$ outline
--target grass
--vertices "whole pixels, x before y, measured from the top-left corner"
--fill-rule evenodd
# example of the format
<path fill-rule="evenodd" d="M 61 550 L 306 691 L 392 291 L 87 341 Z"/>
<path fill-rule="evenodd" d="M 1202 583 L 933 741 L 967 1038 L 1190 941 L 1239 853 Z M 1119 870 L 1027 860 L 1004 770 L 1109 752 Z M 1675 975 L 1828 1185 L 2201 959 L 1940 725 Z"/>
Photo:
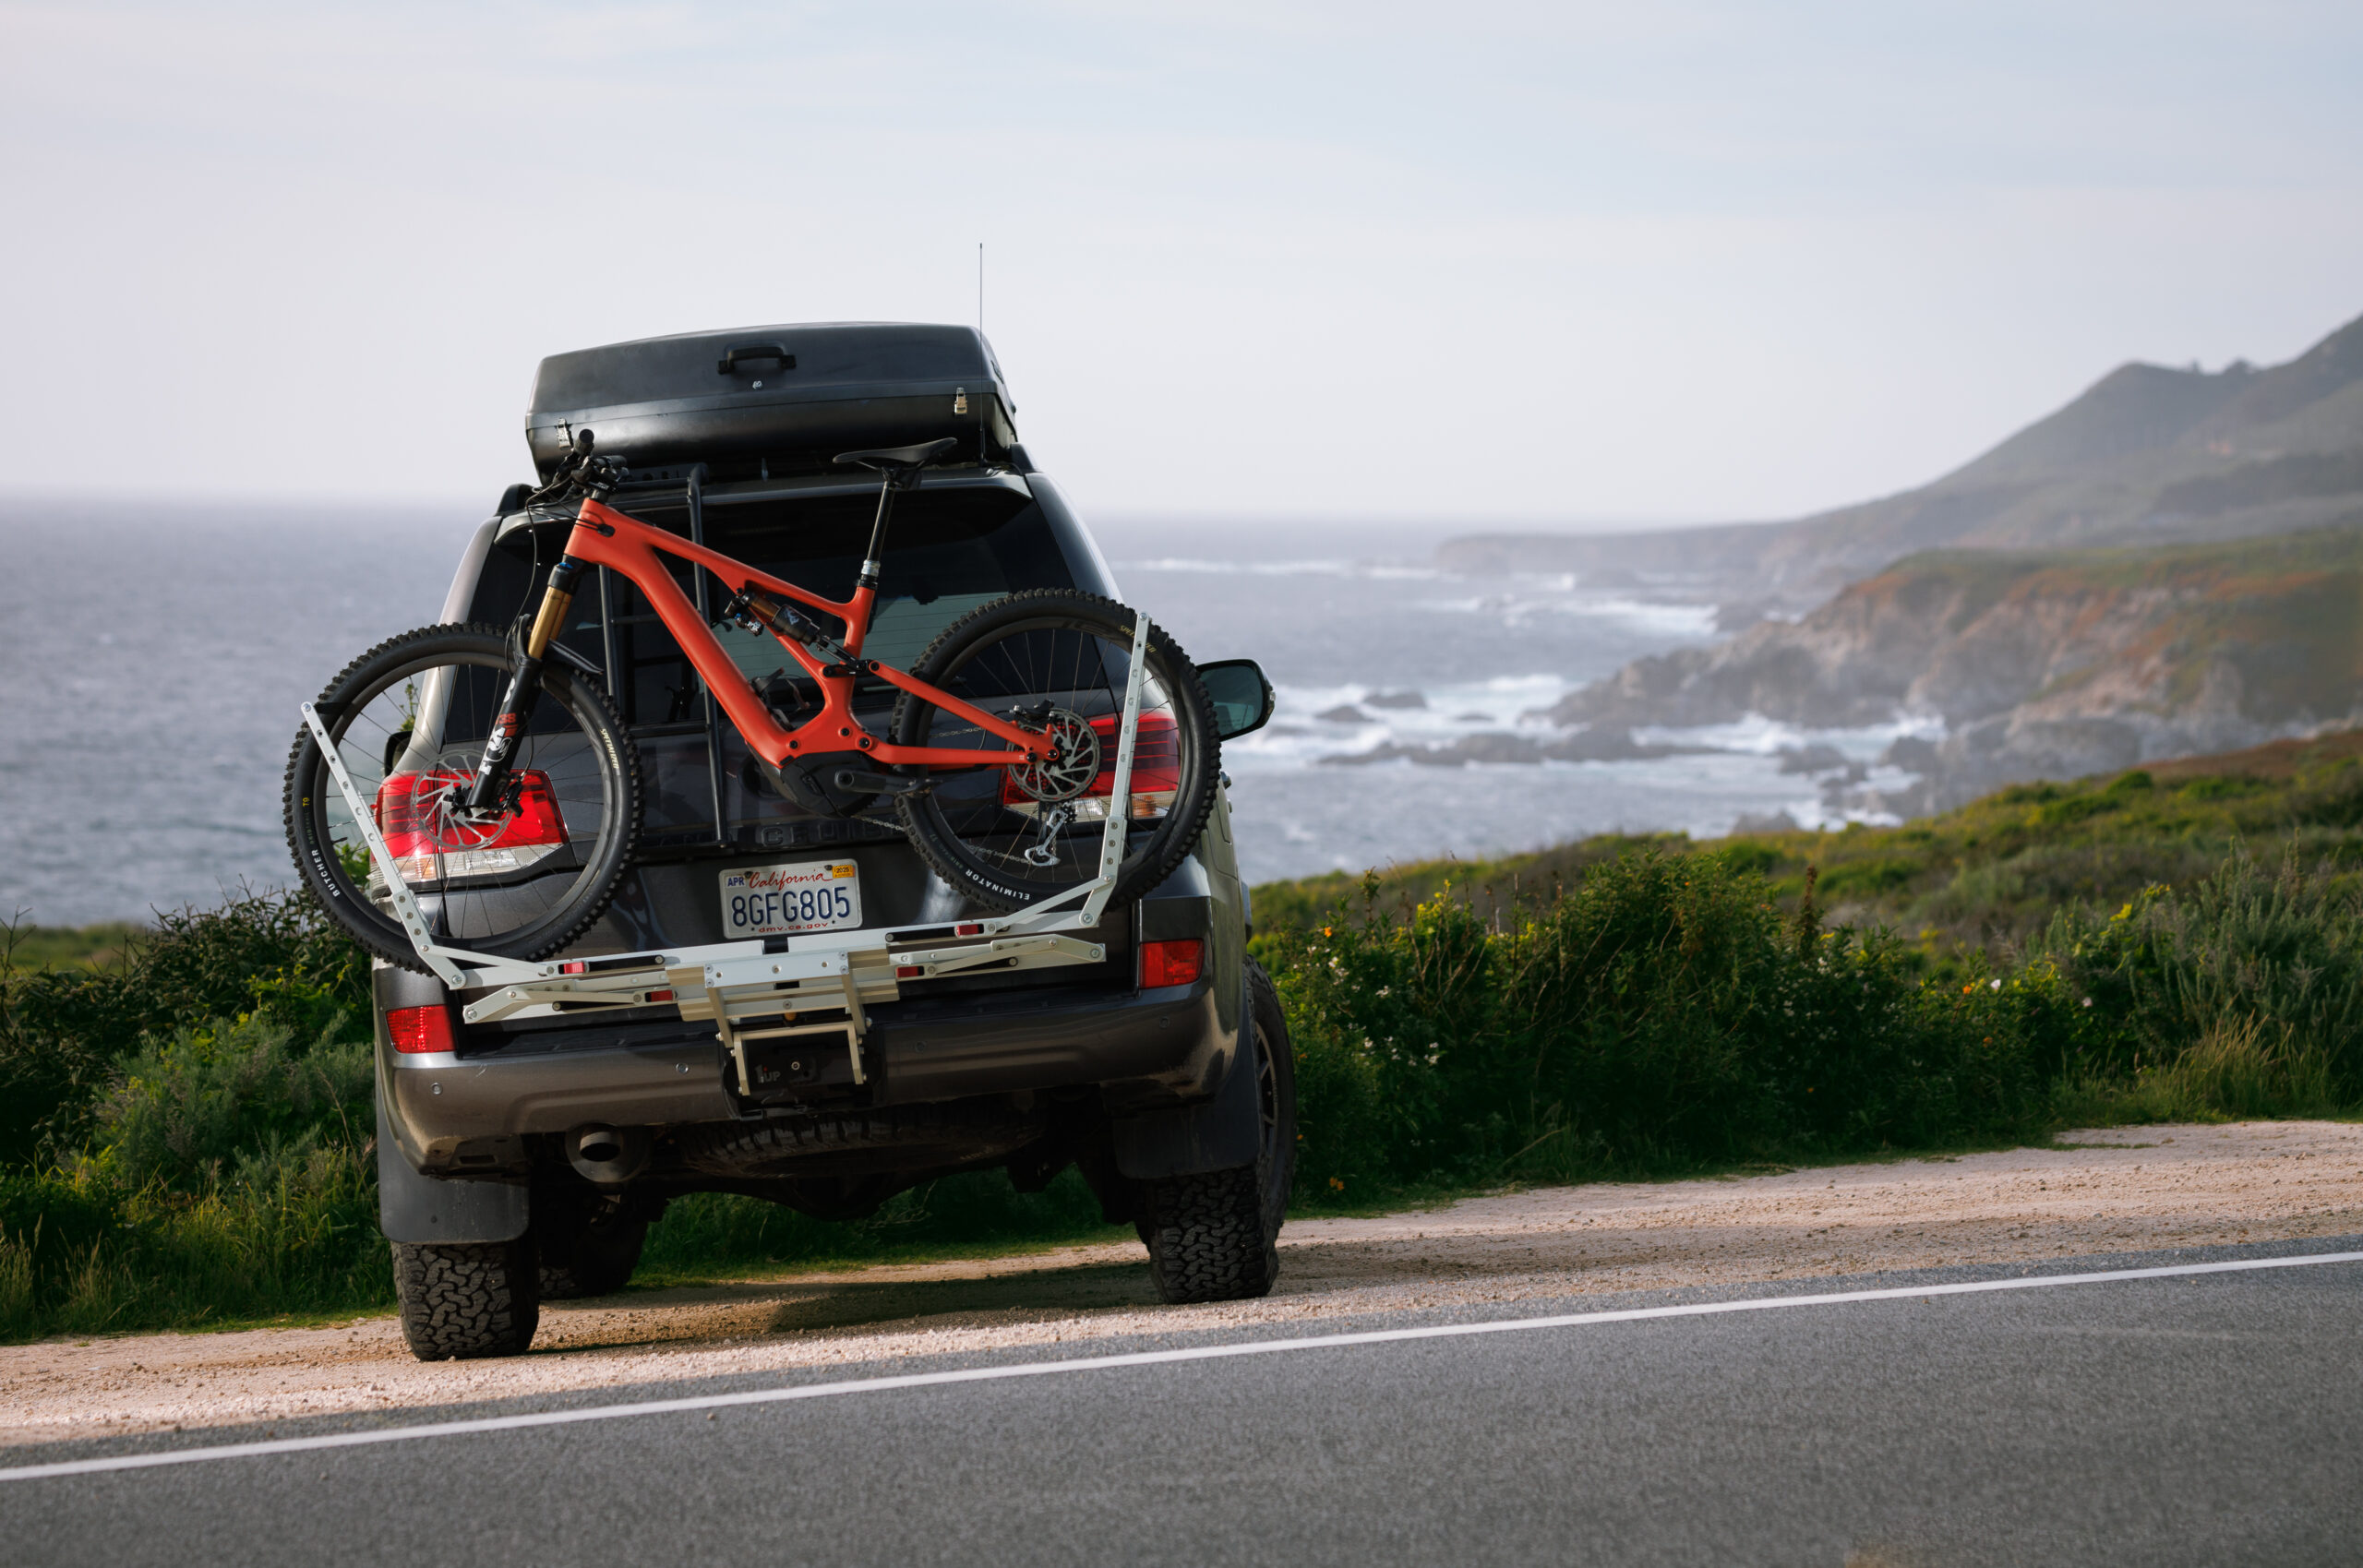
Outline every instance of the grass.
<path fill-rule="evenodd" d="M 8 940 L 0 948 L 0 967 L 30 974 L 43 969 L 105 970 L 121 968 L 143 943 L 154 940 L 155 928 L 126 922 L 108 922 L 86 927 L 51 927 L 18 925 L 8 928 Z"/>
<path fill-rule="evenodd" d="M 1794 910 L 1810 866 L 1832 922 L 1892 928 L 1934 958 L 2023 952 L 2064 905 L 2078 902 L 2114 906 L 2153 884 L 2188 885 L 2206 877 L 2243 844 L 2287 845 L 2345 875 L 2363 868 L 2363 730 L 2214 757 L 2191 759 L 2074 783 L 2018 785 L 1937 816 L 1898 826 L 1747 835 L 1696 844 L 1681 835 L 1601 835 L 1535 853 L 1479 861 L 1445 859 L 1400 864 L 1378 873 L 1377 901 L 1398 913 L 1445 892 L 1493 921 L 1544 904 L 1598 867 L 1637 851 L 1708 852 L 1765 878 L 1777 903 Z M 1338 872 L 1253 890 L 1258 929 L 1303 931 L 1362 900 L 1362 878 Z"/>

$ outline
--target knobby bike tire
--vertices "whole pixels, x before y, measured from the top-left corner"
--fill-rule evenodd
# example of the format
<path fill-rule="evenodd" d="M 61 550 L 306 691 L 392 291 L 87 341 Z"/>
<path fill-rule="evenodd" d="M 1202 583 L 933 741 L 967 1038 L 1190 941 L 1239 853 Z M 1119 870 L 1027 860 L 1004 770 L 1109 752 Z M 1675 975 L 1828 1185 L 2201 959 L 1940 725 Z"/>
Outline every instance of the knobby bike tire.
<path fill-rule="evenodd" d="M 1174 798 L 1164 819 L 1129 823 L 1125 854 L 1111 895 L 1116 902 L 1136 898 L 1167 879 L 1195 846 L 1210 818 L 1219 778 L 1219 747 L 1211 701 L 1193 664 L 1162 628 L 1152 625 L 1148 669 L 1167 692 L 1177 731 L 1178 767 Z M 963 666 L 997 644 L 1031 630 L 1074 631 L 1133 649 L 1138 612 L 1116 601 L 1074 589 L 1017 592 L 971 612 L 944 629 L 910 666 L 913 676 L 958 695 L 957 678 Z M 1098 825 L 1083 828 L 1092 863 L 1079 875 L 1026 876 L 979 854 L 955 829 L 932 790 L 899 797 L 896 808 L 907 837 L 930 867 L 955 890 L 986 907 L 1010 911 L 1067 891 L 1096 876 Z M 899 745 L 924 746 L 938 708 L 907 694 L 897 701 L 893 722 L 893 737 Z M 1121 707 L 1122 690 L 1111 693 Z"/>
<path fill-rule="evenodd" d="M 604 809 L 618 829 L 606 833 L 594 862 L 582 867 L 573 884 L 537 917 L 493 937 L 438 939 L 444 945 L 525 962 L 548 955 L 580 936 L 607 908 L 638 843 L 642 804 L 642 774 L 637 752 L 607 692 L 571 667 L 552 659 L 544 668 L 542 701 L 561 704 L 593 743 L 592 758 L 605 791 Z M 307 724 L 299 732 L 285 770 L 282 804 L 288 843 L 299 875 L 329 916 L 372 954 L 402 967 L 427 972 L 399 921 L 379 908 L 346 869 L 332 840 L 327 811 L 340 792 Z M 342 739 L 354 716 L 409 674 L 454 664 L 512 670 L 509 639 L 491 626 L 446 624 L 420 628 L 390 639 L 355 659 L 323 689 L 315 707 L 332 737 Z"/>

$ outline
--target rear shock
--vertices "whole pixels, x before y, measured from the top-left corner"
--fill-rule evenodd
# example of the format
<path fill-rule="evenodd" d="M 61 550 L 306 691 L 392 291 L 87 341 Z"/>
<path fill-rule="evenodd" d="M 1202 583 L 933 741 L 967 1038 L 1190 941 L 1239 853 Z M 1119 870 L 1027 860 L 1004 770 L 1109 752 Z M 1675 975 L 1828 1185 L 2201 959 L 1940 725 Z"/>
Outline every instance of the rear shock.
<path fill-rule="evenodd" d="M 492 813 L 501 802 L 517 744 L 524 733 L 540 693 L 543 662 L 550 643 L 562 628 L 584 565 L 572 557 L 566 557 L 552 570 L 541 605 L 525 638 L 498 717 L 486 737 L 484 754 L 467 794 L 463 809 L 477 816 Z"/>

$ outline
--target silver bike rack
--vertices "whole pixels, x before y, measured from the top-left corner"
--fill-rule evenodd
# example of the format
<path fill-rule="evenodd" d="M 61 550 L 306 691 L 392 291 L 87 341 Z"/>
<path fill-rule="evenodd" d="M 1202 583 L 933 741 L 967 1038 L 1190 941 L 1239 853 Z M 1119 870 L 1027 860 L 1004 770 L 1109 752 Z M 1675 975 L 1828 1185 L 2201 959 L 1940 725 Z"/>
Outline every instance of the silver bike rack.
<path fill-rule="evenodd" d="M 300 710 L 359 829 L 396 915 L 423 964 L 460 999 L 462 1017 L 474 1024 L 519 1016 L 675 1005 L 685 1021 L 711 1020 L 731 1057 L 742 1095 L 753 1092 L 746 1047 L 753 1043 L 810 1035 L 845 1037 L 856 1084 L 868 1081 L 863 1051 L 870 1006 L 898 998 L 900 982 L 973 971 L 1047 968 L 1104 962 L 1107 948 L 1086 935 L 1098 928 L 1124 856 L 1150 620 L 1138 615 L 1097 877 L 1015 912 L 900 934 L 861 928 L 568 961 L 519 962 L 438 944 L 311 701 Z"/>

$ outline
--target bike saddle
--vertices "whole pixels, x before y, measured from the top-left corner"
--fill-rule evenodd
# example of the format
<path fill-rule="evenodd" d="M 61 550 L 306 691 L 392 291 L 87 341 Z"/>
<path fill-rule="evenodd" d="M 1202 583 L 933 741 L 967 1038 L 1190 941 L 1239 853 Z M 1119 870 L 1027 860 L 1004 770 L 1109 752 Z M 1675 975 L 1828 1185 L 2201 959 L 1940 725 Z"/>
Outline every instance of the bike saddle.
<path fill-rule="evenodd" d="M 944 437 L 933 441 L 892 449 L 865 449 L 839 454 L 832 461 L 840 464 L 857 464 L 892 474 L 911 473 L 946 455 L 959 444 L 956 437 Z"/>

